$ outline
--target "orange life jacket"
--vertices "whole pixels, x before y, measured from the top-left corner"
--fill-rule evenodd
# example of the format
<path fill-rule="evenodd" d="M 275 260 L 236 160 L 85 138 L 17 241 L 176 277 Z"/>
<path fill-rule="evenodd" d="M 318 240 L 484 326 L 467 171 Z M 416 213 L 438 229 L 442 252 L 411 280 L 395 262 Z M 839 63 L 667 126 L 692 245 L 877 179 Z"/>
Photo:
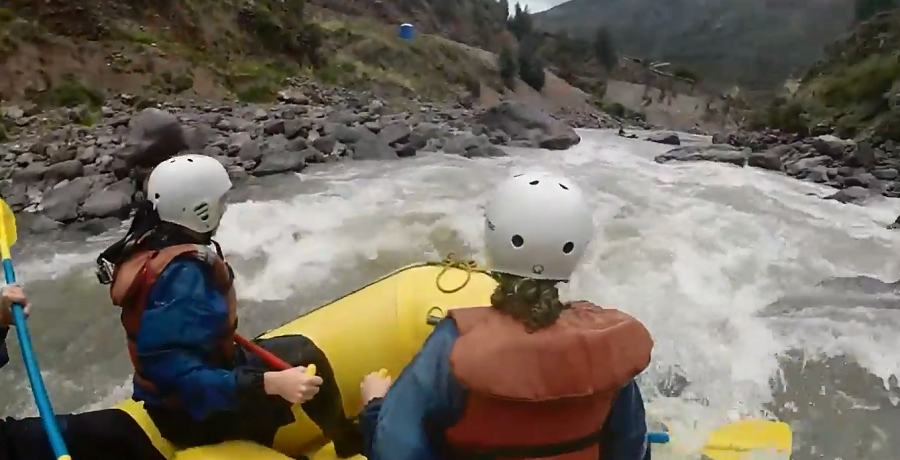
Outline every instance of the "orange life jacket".
<path fill-rule="evenodd" d="M 227 331 L 221 338 L 217 353 L 208 360 L 211 365 L 227 368 L 233 363 L 235 349 L 234 336 L 237 325 L 237 303 L 233 283 L 232 273 L 228 265 L 209 248 L 201 245 L 184 244 L 169 247 L 156 251 L 142 251 L 135 254 L 124 263 L 116 267 L 110 289 L 110 293 L 113 304 L 122 308 L 121 321 L 126 334 L 130 358 L 134 368 L 134 383 L 151 392 L 159 394 L 154 384 L 143 377 L 137 355 L 136 339 L 140 328 L 143 314 L 153 285 L 158 277 L 175 258 L 182 256 L 194 257 L 207 263 L 212 268 L 215 286 L 227 297 L 229 316 L 222 330 Z M 176 397 L 165 398 L 168 403 L 177 404 Z"/>
<path fill-rule="evenodd" d="M 450 314 L 461 333 L 450 355 L 451 370 L 468 392 L 464 413 L 458 423 L 446 431 L 446 438 L 455 458 L 472 459 L 520 459 L 597 460 L 601 454 L 599 450 L 600 432 L 620 389 L 648 366 L 653 345 L 649 332 L 638 320 L 616 309 L 603 309 L 582 301 L 563 312 L 555 324 L 531 333 L 518 321 L 490 307 L 480 307 L 450 310 Z"/>

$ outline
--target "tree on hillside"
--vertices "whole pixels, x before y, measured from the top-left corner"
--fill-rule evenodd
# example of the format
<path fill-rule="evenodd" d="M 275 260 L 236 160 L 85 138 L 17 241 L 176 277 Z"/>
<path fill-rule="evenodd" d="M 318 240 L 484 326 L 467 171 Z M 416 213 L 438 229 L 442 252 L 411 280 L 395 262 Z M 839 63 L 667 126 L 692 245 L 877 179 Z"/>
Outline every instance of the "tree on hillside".
<path fill-rule="evenodd" d="M 498 11 L 502 11 L 502 18 L 504 21 L 508 19 L 509 15 L 509 7 L 508 0 L 500 0 L 499 2 L 500 8 L 499 6 Z"/>
<path fill-rule="evenodd" d="M 518 59 L 519 76 L 523 81 L 537 91 L 541 91 L 545 83 L 544 64 L 537 54 L 537 44 L 533 37 L 529 37 L 520 43 Z"/>
<path fill-rule="evenodd" d="M 855 0 L 854 4 L 855 14 L 855 19 L 858 21 L 864 21 L 881 12 L 890 10 L 898 7 L 898 0 Z"/>
<path fill-rule="evenodd" d="M 519 71 L 517 58 L 509 47 L 504 46 L 501 51 L 498 58 L 498 66 L 501 78 L 505 86 L 510 89 L 514 89 L 516 77 L 518 76 Z"/>
<path fill-rule="evenodd" d="M 593 43 L 593 49 L 594 55 L 603 68 L 609 71 L 614 68 L 618 61 L 618 57 L 616 53 L 612 38 L 607 28 L 601 25 L 595 32 Z"/>
<path fill-rule="evenodd" d="M 458 15 L 458 6 L 456 2 L 444 0 L 445 1 L 439 1 L 432 3 L 432 9 L 435 14 L 440 20 L 449 22 L 457 19 Z"/>
<path fill-rule="evenodd" d="M 530 35 L 533 29 L 533 22 L 529 12 L 527 6 L 523 9 L 517 2 L 514 8 L 514 15 L 508 20 L 507 25 L 508 30 L 513 33 L 517 40 L 521 41 L 526 37 Z"/>

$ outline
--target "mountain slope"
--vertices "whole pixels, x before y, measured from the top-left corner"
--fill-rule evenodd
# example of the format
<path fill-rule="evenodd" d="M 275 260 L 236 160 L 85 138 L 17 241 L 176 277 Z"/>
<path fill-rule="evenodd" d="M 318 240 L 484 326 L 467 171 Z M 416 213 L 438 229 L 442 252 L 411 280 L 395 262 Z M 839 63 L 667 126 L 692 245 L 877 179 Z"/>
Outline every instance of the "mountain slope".
<path fill-rule="evenodd" d="M 839 0 L 573 0 L 533 16 L 536 26 L 550 31 L 567 32 L 574 36 L 589 37 L 598 26 L 607 26 L 621 52 L 643 58 L 670 61 L 688 66 L 705 77 L 759 87 L 781 84 L 794 68 L 814 63 L 822 54 L 823 47 L 848 28 L 853 16 L 853 2 Z"/>
<path fill-rule="evenodd" d="M 826 58 L 809 69 L 791 98 L 777 101 L 753 121 L 760 125 L 767 125 L 790 131 L 834 131 L 841 137 L 871 138 L 876 145 L 886 140 L 900 141 L 900 9 L 879 14 L 856 26 L 853 33 L 829 46 Z"/>
<path fill-rule="evenodd" d="M 508 5 L 506 0 L 327 0 L 307 0 L 308 3 L 346 15 L 371 17 L 390 24 L 411 23 L 420 31 L 444 36 L 453 40 L 496 52 L 497 36 L 505 30 L 505 22 L 508 15 Z"/>
<path fill-rule="evenodd" d="M 421 34 L 411 43 L 397 39 L 397 25 L 362 18 L 343 16 L 299 0 L 165 0 L 155 1 L 92 0 L 77 2 L 62 0 L 10 0 L 0 5 L 0 100 L 1 104 L 29 101 L 41 107 L 95 105 L 107 94 L 126 93 L 148 98 L 177 95 L 207 99 L 234 97 L 251 102 L 272 101 L 288 77 L 306 77 L 337 85 L 376 91 L 384 95 L 416 95 L 436 99 L 454 98 L 458 91 L 476 89 L 479 83 L 501 88 L 496 71 L 465 51 L 448 45 L 437 37 Z M 387 6 L 405 5 L 415 0 L 403 0 Z"/>

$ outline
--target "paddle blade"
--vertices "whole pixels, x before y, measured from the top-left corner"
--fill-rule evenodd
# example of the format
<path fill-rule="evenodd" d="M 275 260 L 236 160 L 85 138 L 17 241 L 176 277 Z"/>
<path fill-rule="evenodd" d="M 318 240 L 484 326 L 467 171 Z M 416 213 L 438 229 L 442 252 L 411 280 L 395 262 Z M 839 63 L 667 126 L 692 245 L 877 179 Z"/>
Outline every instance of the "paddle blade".
<path fill-rule="evenodd" d="M 704 448 L 703 455 L 713 460 L 738 460 L 756 458 L 752 455 L 759 455 L 759 451 L 776 451 L 780 453 L 779 458 L 789 459 L 792 447 L 792 434 L 790 428 L 786 423 L 762 420 L 747 419 L 742 421 L 723 426 L 711 434 Z"/>
<path fill-rule="evenodd" d="M 4 251 L 4 258 L 9 256 L 5 253 L 17 242 L 17 237 L 15 217 L 12 211 L 8 205 L 4 200 L 0 199 L 0 247 L 3 247 L 7 251 Z"/>

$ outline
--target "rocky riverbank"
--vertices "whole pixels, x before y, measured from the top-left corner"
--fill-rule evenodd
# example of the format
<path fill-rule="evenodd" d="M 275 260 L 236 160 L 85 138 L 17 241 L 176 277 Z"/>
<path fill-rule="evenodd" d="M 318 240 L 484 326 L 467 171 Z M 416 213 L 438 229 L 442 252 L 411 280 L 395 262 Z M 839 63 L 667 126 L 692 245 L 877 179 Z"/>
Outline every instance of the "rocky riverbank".
<path fill-rule="evenodd" d="M 656 158 L 657 162 L 663 163 L 671 161 L 713 161 L 760 168 L 783 173 L 798 179 L 828 185 L 839 190 L 824 198 L 849 203 L 860 203 L 872 196 L 900 197 L 900 146 L 891 140 L 875 139 L 860 142 L 838 138 L 832 135 L 806 136 L 783 133 L 774 129 L 762 132 L 743 132 L 713 135 L 712 145 L 677 147 Z"/>
<path fill-rule="evenodd" d="M 48 231 L 70 223 L 96 230 L 106 227 L 99 222 L 115 223 L 128 216 L 140 185 L 150 169 L 174 152 L 201 153 L 221 160 L 238 186 L 270 175 L 303 171 L 309 164 L 348 160 L 394 160 L 416 156 L 418 152 L 437 151 L 473 158 L 506 155 L 498 146 L 536 147 L 563 150 L 581 141 L 571 126 L 590 128 L 610 127 L 610 120 L 597 116 L 569 115 L 565 123 L 531 106 L 516 102 L 506 102 L 489 109 L 468 109 L 462 104 L 446 106 L 406 100 L 401 110 L 369 94 L 303 84 L 281 92 L 278 105 L 244 105 L 217 103 L 172 102 L 138 110 L 129 96 L 123 95 L 102 105 L 98 122 L 90 127 L 74 124 L 80 112 L 74 109 L 62 114 L 72 119 L 69 123 L 48 133 L 41 130 L 43 115 L 32 115 L 16 107 L 4 108 L 6 119 L 20 128 L 18 137 L 0 145 L 0 194 L 20 217 L 22 231 Z"/>

